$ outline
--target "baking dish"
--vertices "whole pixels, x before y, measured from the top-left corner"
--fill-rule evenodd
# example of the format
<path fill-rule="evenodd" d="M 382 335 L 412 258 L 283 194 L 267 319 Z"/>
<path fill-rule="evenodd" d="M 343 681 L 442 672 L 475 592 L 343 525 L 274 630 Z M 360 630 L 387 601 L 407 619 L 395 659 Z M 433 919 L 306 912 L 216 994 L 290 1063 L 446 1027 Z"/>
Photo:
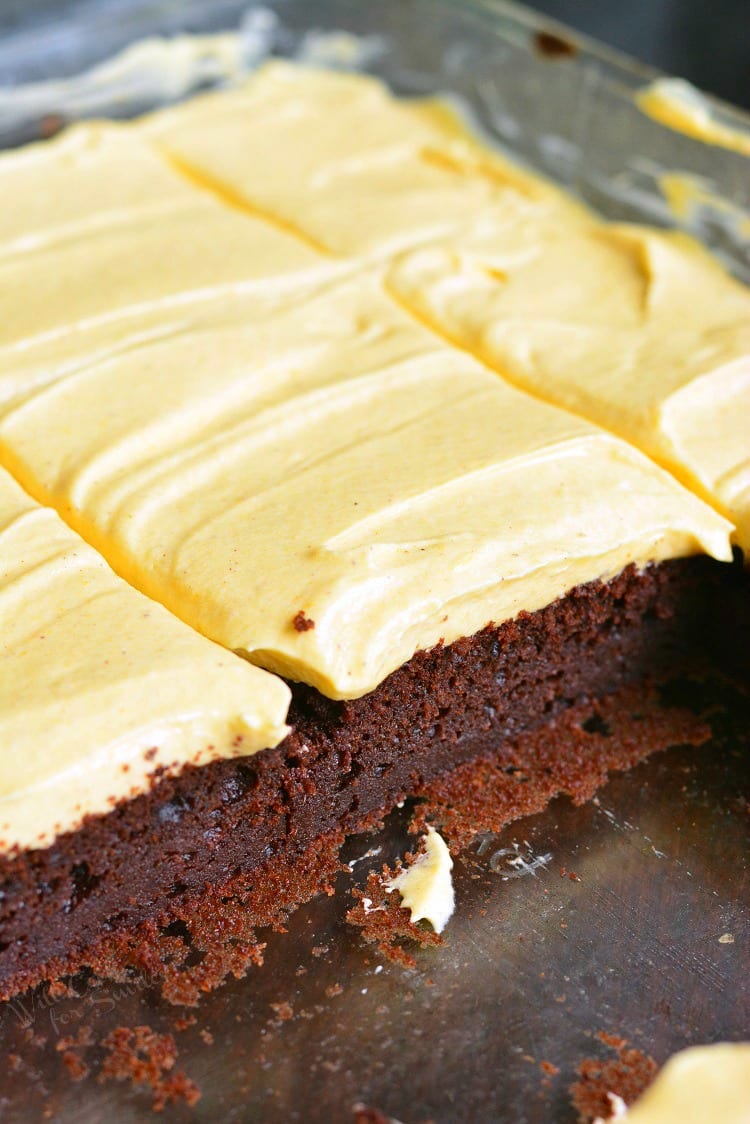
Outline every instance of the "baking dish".
<path fill-rule="evenodd" d="M 322 0 L 269 0 L 263 3 L 234 0 L 205 4 L 195 0 L 89 0 L 74 4 L 27 3 L 4 30 L 0 14 L 0 146 L 23 142 L 71 118 L 95 115 L 130 116 L 207 86 L 232 80 L 270 54 L 308 59 L 332 66 L 360 68 L 383 78 L 399 93 L 411 95 L 448 91 L 462 102 L 481 129 L 519 159 L 576 193 L 609 218 L 683 227 L 696 235 L 742 278 L 750 278 L 750 156 L 709 144 L 663 126 L 640 109 L 635 95 L 658 76 L 653 70 L 556 27 L 520 6 L 498 0 Z M 130 59 L 130 65 L 100 66 L 103 62 L 141 38 L 156 36 L 211 35 L 229 31 L 237 34 L 236 52 L 209 40 L 188 63 L 173 51 L 145 53 Z M 718 122 L 750 135 L 749 116 L 697 92 L 698 104 Z"/>
<path fill-rule="evenodd" d="M 342 904 L 315 903 L 295 917 L 288 942 L 272 942 L 265 971 L 210 998 L 199 1014 L 217 1044 L 212 1054 L 191 1031 L 180 1041 L 181 1061 L 204 1089 L 197 1119 L 349 1119 L 354 1100 L 369 1100 L 405 1119 L 572 1119 L 562 1084 L 544 1091 L 539 1063 L 572 1069 L 597 1029 L 627 1033 L 662 1057 L 691 1036 L 740 1033 L 728 995 L 741 984 L 741 962 L 718 937 L 738 931 L 742 885 L 739 866 L 741 819 L 735 807 L 739 757 L 712 760 L 709 747 L 694 759 L 681 796 L 665 783 L 670 770 L 688 767 L 675 753 L 608 787 L 599 804 L 582 810 L 556 806 L 533 823 L 518 825 L 492 848 L 493 861 L 459 873 L 463 907 L 448 946 L 412 976 L 389 968 L 375 976 L 376 963 L 342 932 Z M 16 88 L 1 99 L 3 143 L 14 144 L 45 134 L 78 115 L 131 115 L 236 75 L 272 53 L 363 69 L 381 76 L 404 95 L 448 91 L 467 105 L 480 127 L 526 163 L 564 184 L 609 217 L 684 225 L 747 278 L 749 246 L 741 225 L 750 204 L 747 157 L 667 130 L 641 112 L 632 96 L 655 75 L 507 4 L 416 1 L 220 3 L 107 3 L 26 7 L 0 46 L 0 84 Z M 53 1089 L 58 1119 L 137 1119 L 143 1102 L 119 1089 L 59 1087 L 50 1061 L 24 1049 L 24 1063 Z M 207 41 L 196 62 L 169 72 L 170 49 L 136 60 L 131 69 L 90 70 L 143 36 L 223 33 L 238 32 L 238 51 Z M 48 1051 L 87 1018 L 86 1001 L 63 1000 L 31 1009 L 26 1028 L 48 1039 Z M 107 1006 L 122 1024 L 167 1019 L 143 984 L 123 993 L 106 988 L 87 1003 Z M 664 178 L 677 175 L 696 185 L 695 206 L 680 209 Z M 25 1012 L 4 1012 L 4 1048 L 17 1054 Z M 398 823 L 391 825 L 375 863 L 404 849 Z M 685 837 L 707 856 L 693 883 L 685 855 Z M 283 1031 L 271 1005 L 290 1000 L 297 1015 Z M 710 103 L 721 120 L 742 129 L 743 115 Z M 20 1095 L 10 1103 L 8 1119 L 23 1119 L 28 1104 Z M 537 872 L 515 881 L 517 855 Z M 558 878 L 562 867 L 579 872 L 582 883 Z M 308 961 L 310 946 L 328 946 L 328 955 Z"/>

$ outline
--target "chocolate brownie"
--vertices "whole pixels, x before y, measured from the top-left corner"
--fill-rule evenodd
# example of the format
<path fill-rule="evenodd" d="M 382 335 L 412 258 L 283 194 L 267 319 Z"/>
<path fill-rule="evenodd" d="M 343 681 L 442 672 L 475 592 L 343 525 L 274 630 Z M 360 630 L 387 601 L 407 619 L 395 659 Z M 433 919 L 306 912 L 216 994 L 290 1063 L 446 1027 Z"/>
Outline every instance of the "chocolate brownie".
<path fill-rule="evenodd" d="M 311 687 L 294 684 L 289 736 L 278 746 L 246 759 L 223 760 L 156 780 L 149 793 L 119 803 L 109 814 L 87 817 L 80 830 L 63 833 L 48 848 L 0 857 L 0 993 L 5 998 L 41 980 L 97 963 L 93 951 L 106 937 L 119 938 L 147 922 L 167 927 L 192 894 L 258 872 L 286 907 L 309 895 L 302 868 L 295 887 L 295 859 L 318 837 L 357 829 L 432 778 L 485 753 L 501 754 L 504 741 L 540 726 L 581 699 L 607 696 L 626 684 L 696 666 L 705 660 L 713 621 L 731 569 L 698 556 L 625 571 L 611 582 L 584 584 L 544 609 L 485 629 L 473 636 L 419 653 L 367 696 L 349 701 L 328 700 Z M 275 869 L 280 882 L 275 887 L 268 873 Z"/>

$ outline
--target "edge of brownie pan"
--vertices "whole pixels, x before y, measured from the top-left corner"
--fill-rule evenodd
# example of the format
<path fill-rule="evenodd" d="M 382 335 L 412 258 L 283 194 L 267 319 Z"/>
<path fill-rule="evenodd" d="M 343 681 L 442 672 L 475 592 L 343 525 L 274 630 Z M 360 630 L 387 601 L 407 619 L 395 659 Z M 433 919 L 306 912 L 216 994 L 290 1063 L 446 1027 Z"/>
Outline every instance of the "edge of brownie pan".
<path fill-rule="evenodd" d="M 632 565 L 610 582 L 581 585 L 551 605 L 453 643 L 418 653 L 367 696 L 349 702 L 331 701 L 307 686 L 292 684 L 291 733 L 280 746 L 243 759 L 223 760 L 155 779 L 149 792 L 123 802 L 105 815 L 87 817 L 79 829 L 62 835 L 47 849 L 0 856 L 0 998 L 8 998 L 33 985 L 88 963 L 86 953 L 109 936 L 115 940 L 146 922 L 167 926 L 190 896 L 277 863 L 293 872 L 295 859 L 318 838 L 356 830 L 435 777 L 480 755 L 500 752 L 503 741 L 541 725 L 582 699 L 603 697 L 630 683 L 694 666 L 702 660 L 729 583 L 737 584 L 737 569 L 700 557 L 651 565 L 640 572 Z M 301 881 L 295 892 L 300 902 L 306 897 Z"/>

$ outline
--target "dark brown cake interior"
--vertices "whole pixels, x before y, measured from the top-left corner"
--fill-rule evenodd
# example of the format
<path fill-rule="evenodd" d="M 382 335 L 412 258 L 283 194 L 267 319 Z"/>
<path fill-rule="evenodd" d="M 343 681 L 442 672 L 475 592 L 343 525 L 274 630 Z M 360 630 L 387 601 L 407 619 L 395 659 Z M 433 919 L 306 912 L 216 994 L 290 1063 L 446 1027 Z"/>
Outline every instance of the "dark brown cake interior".
<path fill-rule="evenodd" d="M 149 793 L 123 803 L 105 816 L 89 817 L 79 830 L 61 835 L 50 848 L 0 858 L 0 996 L 5 998 L 52 975 L 88 964 L 86 952 L 106 934 L 120 935 L 149 920 L 165 925 L 180 914 L 180 904 L 209 885 L 221 885 L 279 859 L 287 871 L 310 842 L 327 833 L 360 829 L 370 818 L 457 764 L 502 749 L 503 741 L 539 726 L 581 699 L 605 697 L 626 684 L 696 666 L 702 660 L 733 570 L 703 557 L 654 565 L 640 572 L 632 566 L 611 582 L 582 585 L 548 607 L 464 639 L 420 653 L 367 696 L 351 702 L 330 701 L 311 688 L 295 684 L 290 720 L 294 730 L 280 746 L 243 760 L 221 761 L 157 781 Z"/>

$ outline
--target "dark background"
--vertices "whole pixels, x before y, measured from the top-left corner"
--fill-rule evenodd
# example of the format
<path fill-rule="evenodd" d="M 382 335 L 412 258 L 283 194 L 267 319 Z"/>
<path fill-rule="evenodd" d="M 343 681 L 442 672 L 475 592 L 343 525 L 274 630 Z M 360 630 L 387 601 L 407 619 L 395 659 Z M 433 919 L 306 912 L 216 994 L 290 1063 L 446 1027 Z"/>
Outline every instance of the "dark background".
<path fill-rule="evenodd" d="M 750 109 L 750 0 L 526 0 L 530 6 L 590 36 L 670 73 L 687 78 L 697 86 L 731 102 Z M 34 20 L 89 5 L 93 0 L 0 0 L 0 36 L 21 24 L 27 25 Z M 311 11 L 315 8 L 315 0 L 309 0 Z M 361 0 L 362 3 L 374 3 L 378 0 Z"/>
<path fill-rule="evenodd" d="M 668 72 L 686 78 L 699 87 L 729 101 L 750 109 L 750 0 L 527 0 L 528 5 L 588 35 Z"/>

